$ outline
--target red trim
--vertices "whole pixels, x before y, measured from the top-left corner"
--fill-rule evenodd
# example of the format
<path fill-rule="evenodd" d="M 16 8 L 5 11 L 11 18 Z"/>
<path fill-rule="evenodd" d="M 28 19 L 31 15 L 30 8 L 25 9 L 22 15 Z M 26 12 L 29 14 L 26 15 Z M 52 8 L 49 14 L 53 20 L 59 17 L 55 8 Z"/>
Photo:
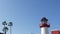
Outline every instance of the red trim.
<path fill-rule="evenodd" d="M 50 24 L 40 24 L 40 28 L 43 27 L 50 27 Z"/>

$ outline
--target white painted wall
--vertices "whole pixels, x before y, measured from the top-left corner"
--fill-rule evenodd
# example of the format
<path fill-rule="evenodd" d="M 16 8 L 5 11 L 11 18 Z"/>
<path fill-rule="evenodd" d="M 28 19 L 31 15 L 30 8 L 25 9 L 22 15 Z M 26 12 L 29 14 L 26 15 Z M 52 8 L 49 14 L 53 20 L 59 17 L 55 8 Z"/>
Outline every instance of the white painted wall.
<path fill-rule="evenodd" d="M 49 34 L 48 27 L 42 27 L 41 30 L 41 34 Z"/>

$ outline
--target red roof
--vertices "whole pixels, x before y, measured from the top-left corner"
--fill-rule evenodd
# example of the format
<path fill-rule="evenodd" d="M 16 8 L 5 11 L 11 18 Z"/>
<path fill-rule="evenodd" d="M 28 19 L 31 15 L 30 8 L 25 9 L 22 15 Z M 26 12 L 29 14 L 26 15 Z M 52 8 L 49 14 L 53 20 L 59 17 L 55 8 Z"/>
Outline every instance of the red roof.
<path fill-rule="evenodd" d="M 54 30 L 50 33 L 53 34 L 60 34 L 60 30 Z"/>

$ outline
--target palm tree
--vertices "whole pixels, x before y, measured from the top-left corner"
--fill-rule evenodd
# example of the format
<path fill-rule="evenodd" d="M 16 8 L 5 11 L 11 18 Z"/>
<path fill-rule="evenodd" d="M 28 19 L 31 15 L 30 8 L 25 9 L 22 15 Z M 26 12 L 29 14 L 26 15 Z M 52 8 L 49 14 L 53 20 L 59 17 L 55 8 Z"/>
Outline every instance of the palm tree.
<path fill-rule="evenodd" d="M 4 25 L 3 31 L 4 33 L 5 34 L 7 33 L 5 32 L 9 29 L 5 26 L 7 25 L 6 21 L 4 21 L 3 20 L 2 25 Z"/>
<path fill-rule="evenodd" d="M 4 26 L 4 28 L 6 24 L 7 25 L 6 21 L 2 22 L 2 23 Z"/>
<path fill-rule="evenodd" d="M 33 34 L 33 32 L 30 32 L 30 34 Z"/>
<path fill-rule="evenodd" d="M 4 34 L 6 34 L 6 33 L 8 30 L 7 26 L 6 28 L 5 26 L 3 29 Z"/>
<path fill-rule="evenodd" d="M 9 22 L 8 26 L 10 26 L 10 34 L 12 33 L 11 30 L 12 32 L 11 28 L 13 25 L 13 23 L 11 22 Z"/>

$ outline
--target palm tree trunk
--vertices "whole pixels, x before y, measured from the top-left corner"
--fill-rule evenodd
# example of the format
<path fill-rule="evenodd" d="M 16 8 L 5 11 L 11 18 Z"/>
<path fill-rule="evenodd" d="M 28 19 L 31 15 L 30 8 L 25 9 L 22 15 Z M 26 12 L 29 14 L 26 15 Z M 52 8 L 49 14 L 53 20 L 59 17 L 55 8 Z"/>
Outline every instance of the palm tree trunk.
<path fill-rule="evenodd" d="M 6 30 L 5 33 L 6 34 Z"/>
<path fill-rule="evenodd" d="M 6 29 L 4 33 L 5 34 L 6 34 Z M 4 27 L 5 29 L 5 24 Z"/>
<path fill-rule="evenodd" d="M 12 33 L 11 30 L 12 32 L 11 27 L 11 25 L 10 28 L 10 34 Z"/>

